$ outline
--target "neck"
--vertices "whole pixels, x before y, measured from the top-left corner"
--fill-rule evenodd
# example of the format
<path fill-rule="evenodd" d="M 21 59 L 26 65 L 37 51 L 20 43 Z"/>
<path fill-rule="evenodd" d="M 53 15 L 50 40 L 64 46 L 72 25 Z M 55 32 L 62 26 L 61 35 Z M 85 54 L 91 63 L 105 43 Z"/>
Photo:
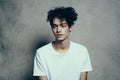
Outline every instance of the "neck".
<path fill-rule="evenodd" d="M 53 46 L 56 51 L 60 52 L 68 50 L 70 46 L 70 42 L 68 38 L 67 40 L 61 41 L 53 41 Z"/>

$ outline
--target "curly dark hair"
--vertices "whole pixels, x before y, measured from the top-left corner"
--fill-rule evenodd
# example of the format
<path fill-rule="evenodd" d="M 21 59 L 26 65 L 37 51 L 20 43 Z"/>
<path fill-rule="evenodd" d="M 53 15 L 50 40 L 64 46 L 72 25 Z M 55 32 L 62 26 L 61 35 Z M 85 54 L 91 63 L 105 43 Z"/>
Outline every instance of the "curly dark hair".
<path fill-rule="evenodd" d="M 61 21 L 65 19 L 67 22 L 70 28 L 74 23 L 75 20 L 76 22 L 78 15 L 75 10 L 74 8 L 70 7 L 57 7 L 53 9 L 48 11 L 47 22 L 49 21 L 51 26 L 53 22 L 54 17 L 55 18 L 56 17 L 60 19 Z"/>

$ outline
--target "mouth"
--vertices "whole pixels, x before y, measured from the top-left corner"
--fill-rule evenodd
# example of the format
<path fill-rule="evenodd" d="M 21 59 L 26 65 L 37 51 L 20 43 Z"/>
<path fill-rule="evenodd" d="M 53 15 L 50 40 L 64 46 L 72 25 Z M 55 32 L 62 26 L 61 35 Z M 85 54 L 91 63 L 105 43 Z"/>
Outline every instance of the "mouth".
<path fill-rule="evenodd" d="M 64 34 L 56 34 L 56 37 L 59 38 Z"/>

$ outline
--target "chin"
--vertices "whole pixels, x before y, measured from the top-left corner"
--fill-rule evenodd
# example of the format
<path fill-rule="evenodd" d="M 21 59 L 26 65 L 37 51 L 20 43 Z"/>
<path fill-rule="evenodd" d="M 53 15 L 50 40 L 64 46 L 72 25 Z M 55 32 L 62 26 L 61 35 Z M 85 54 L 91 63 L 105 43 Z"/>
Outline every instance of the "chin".
<path fill-rule="evenodd" d="M 61 42 L 65 40 L 62 39 L 56 39 L 57 42 Z"/>

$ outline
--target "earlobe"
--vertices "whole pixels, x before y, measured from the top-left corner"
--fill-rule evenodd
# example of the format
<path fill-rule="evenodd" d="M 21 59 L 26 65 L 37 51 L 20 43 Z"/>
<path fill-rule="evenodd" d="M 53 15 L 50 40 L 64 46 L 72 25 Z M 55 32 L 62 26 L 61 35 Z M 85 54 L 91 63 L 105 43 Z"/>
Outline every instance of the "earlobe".
<path fill-rule="evenodd" d="M 72 30 L 72 25 L 69 30 L 70 33 Z"/>

